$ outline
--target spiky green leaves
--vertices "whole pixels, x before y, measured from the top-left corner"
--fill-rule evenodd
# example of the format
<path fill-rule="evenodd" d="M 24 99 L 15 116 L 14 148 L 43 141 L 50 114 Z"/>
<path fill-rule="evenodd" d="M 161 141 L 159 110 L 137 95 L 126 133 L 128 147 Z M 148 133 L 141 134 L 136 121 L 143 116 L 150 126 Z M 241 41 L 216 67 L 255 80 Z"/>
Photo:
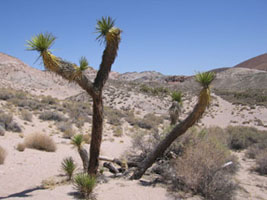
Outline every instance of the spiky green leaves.
<path fill-rule="evenodd" d="M 72 144 L 78 148 L 78 149 L 82 147 L 83 143 L 84 143 L 83 136 L 82 134 L 78 134 L 74 136 L 73 137 L 71 141 Z"/>
<path fill-rule="evenodd" d="M 202 73 L 198 73 L 195 78 L 196 78 L 196 81 L 200 83 L 203 87 L 204 88 L 208 88 L 211 83 L 215 78 L 215 73 L 213 72 L 204 72 Z"/>
<path fill-rule="evenodd" d="M 64 172 L 68 177 L 68 180 L 71 180 L 72 176 L 74 172 L 77 167 L 77 166 L 74 161 L 72 157 L 66 157 L 68 158 L 64 158 L 61 164 L 61 167 Z"/>
<path fill-rule="evenodd" d="M 86 70 L 87 69 L 89 64 L 86 58 L 87 57 L 82 56 L 79 61 L 80 66 L 79 70 L 82 71 Z"/>
<path fill-rule="evenodd" d="M 101 43 L 103 42 L 107 43 L 111 43 L 115 41 L 120 41 L 120 36 L 121 30 L 118 28 L 114 27 L 115 21 L 110 17 L 102 17 L 101 19 L 97 21 L 96 32 L 97 33 L 99 34 L 97 38 Z"/>
<path fill-rule="evenodd" d="M 101 19 L 97 21 L 96 29 L 96 33 L 100 34 L 99 35 L 97 38 L 97 40 L 101 41 L 105 40 L 108 33 L 114 26 L 115 22 L 115 20 L 114 20 L 110 17 L 102 17 Z"/>
<path fill-rule="evenodd" d="M 50 33 L 41 33 L 37 35 L 31 38 L 33 39 L 25 41 L 27 42 L 26 47 L 27 45 L 27 50 L 31 50 L 33 51 L 35 50 L 42 53 L 42 52 L 46 51 L 51 48 L 52 44 L 53 45 L 56 38 Z"/>
<path fill-rule="evenodd" d="M 73 184 L 74 184 L 75 189 L 79 191 L 84 197 L 88 198 L 92 192 L 96 184 L 96 178 L 85 173 L 81 173 L 83 174 L 77 174 L 74 178 Z"/>
<path fill-rule="evenodd" d="M 182 102 L 182 93 L 179 91 L 175 91 L 171 93 L 172 101 L 175 101 L 179 103 L 180 105 Z"/>

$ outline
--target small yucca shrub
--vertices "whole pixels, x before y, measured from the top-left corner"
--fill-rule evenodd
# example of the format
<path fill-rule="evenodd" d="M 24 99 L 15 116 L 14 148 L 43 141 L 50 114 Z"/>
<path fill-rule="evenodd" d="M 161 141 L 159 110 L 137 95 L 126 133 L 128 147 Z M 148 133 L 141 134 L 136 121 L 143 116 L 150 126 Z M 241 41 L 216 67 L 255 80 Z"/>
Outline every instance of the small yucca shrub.
<path fill-rule="evenodd" d="M 82 174 L 78 174 L 74 177 L 73 184 L 75 189 L 80 192 L 83 197 L 88 198 L 92 192 L 96 184 L 96 180 L 95 177 L 93 177 L 85 173 L 80 173 Z"/>
<path fill-rule="evenodd" d="M 83 136 L 82 134 L 76 134 L 78 135 L 74 135 L 71 140 L 71 144 L 72 144 L 79 149 L 80 148 L 81 148 L 84 143 Z"/>
<path fill-rule="evenodd" d="M 172 101 L 175 101 L 179 103 L 182 103 L 182 93 L 179 91 L 175 91 L 171 93 Z"/>
<path fill-rule="evenodd" d="M 68 180 L 71 180 L 74 172 L 76 170 L 77 166 L 74 161 L 72 157 L 66 157 L 68 158 L 64 158 L 61 164 L 61 167 L 64 172 L 68 177 Z"/>

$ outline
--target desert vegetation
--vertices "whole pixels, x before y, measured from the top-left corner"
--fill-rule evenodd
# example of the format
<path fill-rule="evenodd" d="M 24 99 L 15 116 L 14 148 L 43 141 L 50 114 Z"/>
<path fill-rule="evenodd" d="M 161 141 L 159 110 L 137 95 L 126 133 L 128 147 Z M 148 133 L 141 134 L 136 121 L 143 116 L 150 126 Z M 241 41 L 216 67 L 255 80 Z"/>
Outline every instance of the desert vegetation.
<path fill-rule="evenodd" d="M 27 50 L 37 53 L 36 60 L 43 64 L 44 70 L 32 69 L 18 59 L 0 53 L 0 74 L 2 75 L 0 93 L 0 177 L 0 199 L 21 198 L 46 199 L 45 195 L 58 199 L 78 198 L 82 199 L 126 199 L 132 195 L 136 199 L 202 199 L 213 200 L 266 199 L 267 176 L 267 98 L 264 86 L 266 82 L 266 72 L 240 69 L 217 69 L 206 72 L 200 72 L 193 76 L 165 75 L 153 71 L 122 73 L 112 72 L 112 67 L 116 60 L 121 42 L 122 30 L 115 26 L 115 20 L 110 17 L 103 17 L 96 21 L 96 40 L 104 47 L 100 61 L 99 69 L 95 70 L 84 56 L 80 57 L 78 64 L 63 59 L 53 49 L 57 38 L 50 32 L 36 34 L 26 42 Z M 140 191 L 144 193 L 139 198 Z"/>
<path fill-rule="evenodd" d="M 49 136 L 43 133 L 34 133 L 29 135 L 25 138 L 24 143 L 27 148 L 35 149 L 50 152 L 55 152 L 56 150 L 56 145 L 52 138 Z"/>

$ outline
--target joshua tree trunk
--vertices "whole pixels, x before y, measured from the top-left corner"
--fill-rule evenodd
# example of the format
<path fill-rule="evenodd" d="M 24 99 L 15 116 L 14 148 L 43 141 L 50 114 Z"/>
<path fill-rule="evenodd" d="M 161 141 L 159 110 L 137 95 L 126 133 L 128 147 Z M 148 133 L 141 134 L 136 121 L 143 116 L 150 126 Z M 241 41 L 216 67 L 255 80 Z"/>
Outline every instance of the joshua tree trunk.
<path fill-rule="evenodd" d="M 198 102 L 194 108 L 192 112 L 186 119 L 176 126 L 174 128 L 153 150 L 139 165 L 132 177 L 132 179 L 140 179 L 149 167 L 151 167 L 154 162 L 155 162 L 157 158 L 161 157 L 168 148 L 177 138 L 183 134 L 200 119 L 205 110 L 209 103 L 209 89 L 207 88 L 203 88 L 200 94 Z"/>
<path fill-rule="evenodd" d="M 99 160 L 100 148 L 102 139 L 103 125 L 103 108 L 102 93 L 98 94 L 100 95 L 94 97 L 93 100 L 93 118 L 92 131 L 92 135 L 90 149 L 90 159 L 89 163 L 88 174 L 95 174 L 97 173 L 97 169 L 99 165 Z"/>

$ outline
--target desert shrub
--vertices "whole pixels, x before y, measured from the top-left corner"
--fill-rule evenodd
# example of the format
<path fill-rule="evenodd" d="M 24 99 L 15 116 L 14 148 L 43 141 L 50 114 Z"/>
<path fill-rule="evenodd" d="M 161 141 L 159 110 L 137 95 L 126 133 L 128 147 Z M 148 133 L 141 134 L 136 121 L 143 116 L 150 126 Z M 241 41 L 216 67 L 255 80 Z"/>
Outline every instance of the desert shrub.
<path fill-rule="evenodd" d="M 121 118 L 125 117 L 125 114 L 121 112 L 121 111 L 117 109 L 113 109 L 108 107 L 105 107 L 104 111 L 105 117 L 106 115 L 107 121 L 108 123 L 114 125 L 114 126 L 118 126 L 121 125 Z"/>
<path fill-rule="evenodd" d="M 132 112 L 127 112 L 125 118 L 124 119 L 132 126 L 136 125 L 138 120 L 136 119 L 134 113 Z"/>
<path fill-rule="evenodd" d="M 113 131 L 113 136 L 117 137 L 121 137 L 123 134 L 123 129 L 120 127 L 116 127 Z"/>
<path fill-rule="evenodd" d="M 23 143 L 18 143 L 18 145 L 16 147 L 17 150 L 21 152 L 25 150 L 25 144 Z"/>
<path fill-rule="evenodd" d="M 6 157 L 6 152 L 0 145 L 0 164 L 4 164 L 4 161 Z"/>
<path fill-rule="evenodd" d="M 226 131 L 229 136 L 228 139 L 228 144 L 229 148 L 236 150 L 240 150 L 245 149 L 252 145 L 253 144 L 258 143 L 263 137 L 267 137 L 267 133 L 262 131 L 260 131 L 257 129 L 252 127 L 238 126 L 230 126 L 226 128 Z"/>
<path fill-rule="evenodd" d="M 75 135 L 75 133 L 73 129 L 67 129 L 69 130 L 65 130 L 63 133 L 63 138 L 70 139 Z"/>
<path fill-rule="evenodd" d="M 3 112 L 0 112 L 0 125 L 7 130 L 9 125 L 13 120 L 13 115 L 11 114 L 7 114 Z"/>
<path fill-rule="evenodd" d="M 230 91 L 224 90 L 226 91 L 219 90 L 215 90 L 215 93 L 220 96 L 221 96 L 228 101 L 234 104 L 249 105 L 262 105 L 266 107 L 267 105 L 267 98 L 266 91 L 265 91 L 262 89 L 246 89 L 248 90 L 241 91 L 235 92 L 237 91 Z"/>
<path fill-rule="evenodd" d="M 257 157 L 256 156 L 262 152 L 263 151 L 267 151 L 267 138 L 263 138 L 263 139 L 259 141 L 259 143 L 254 144 L 249 147 L 246 152 L 246 156 L 249 158 L 253 159 Z"/>
<path fill-rule="evenodd" d="M 261 151 L 256 157 L 256 171 L 260 173 L 262 175 L 267 175 L 267 151 L 265 150 L 266 151 Z"/>
<path fill-rule="evenodd" d="M 65 121 L 57 123 L 57 128 L 63 133 L 63 137 L 66 138 L 70 139 L 75 134 L 71 123 L 70 122 L 66 122 Z"/>
<path fill-rule="evenodd" d="M 58 100 L 50 96 L 43 96 L 41 100 L 42 103 L 45 104 L 54 105 L 52 104 L 57 104 Z"/>
<path fill-rule="evenodd" d="M 27 148 L 30 148 L 45 151 L 49 152 L 53 152 L 56 151 L 56 145 L 52 138 L 49 136 L 43 133 L 33 133 L 35 134 L 31 134 L 26 137 L 24 143 Z"/>
<path fill-rule="evenodd" d="M 181 189 L 187 191 L 192 191 L 193 193 L 200 194 L 206 199 L 217 200 L 217 199 L 224 200 L 228 200 L 232 198 L 235 190 L 236 186 L 231 180 L 231 175 L 234 171 L 221 167 L 226 163 L 235 159 L 231 156 L 229 151 L 217 140 L 205 138 L 202 138 L 194 144 L 187 147 L 183 155 L 177 158 L 173 164 L 175 171 L 175 178 L 173 178 L 173 182 L 177 189 Z"/>
<path fill-rule="evenodd" d="M 18 133 L 22 132 L 22 128 L 20 126 L 17 122 L 12 121 L 9 125 L 8 124 L 7 130 L 14 132 L 20 132 Z"/>
<path fill-rule="evenodd" d="M 7 89 L 4 88 L 0 89 L 0 99 L 2 100 L 6 100 L 10 99 L 14 97 L 14 91 L 10 89 Z"/>
<path fill-rule="evenodd" d="M 0 127 L 0 136 L 4 136 L 5 134 L 5 130 L 2 126 L 1 124 Z"/>
<path fill-rule="evenodd" d="M 48 111 L 44 111 L 46 112 L 42 112 L 39 117 L 40 119 L 48 121 L 58 121 L 58 122 L 66 120 L 66 118 L 61 114 L 56 112 Z"/>
<path fill-rule="evenodd" d="M 22 110 L 21 113 L 21 115 L 22 119 L 30 122 L 32 121 L 32 117 L 33 117 L 32 113 L 26 110 Z"/>
<path fill-rule="evenodd" d="M 78 102 L 80 103 L 73 103 L 75 102 L 69 103 L 65 102 L 63 105 L 63 108 L 64 106 L 69 115 L 69 117 L 72 123 L 75 123 L 78 128 L 82 127 L 83 126 L 85 122 L 91 123 L 92 120 L 90 119 L 92 118 L 88 117 L 92 115 L 91 105 L 88 103 L 84 103 Z"/>
<path fill-rule="evenodd" d="M 170 92 L 168 88 L 162 87 L 150 87 L 144 84 L 143 83 L 140 87 L 140 91 L 144 93 L 150 94 L 156 96 L 163 96 L 169 93 Z"/>
<path fill-rule="evenodd" d="M 6 114 L 2 112 L 0 112 L 0 126 L 2 126 L 5 130 L 15 132 L 21 132 L 22 130 L 20 126 L 15 122 L 13 120 L 13 115 L 11 114 Z"/>
<path fill-rule="evenodd" d="M 13 98 L 8 102 L 10 102 L 15 105 L 15 106 L 24 108 L 30 110 L 36 110 L 42 108 L 43 106 L 38 100 L 32 99 L 23 99 Z"/>
<path fill-rule="evenodd" d="M 80 192 L 80 193 L 83 197 L 88 198 L 92 192 L 96 184 L 96 180 L 95 177 L 89 175 L 84 173 L 80 174 L 78 174 L 74 177 L 73 184 L 75 189 Z"/>
<path fill-rule="evenodd" d="M 74 161 L 72 157 L 67 157 L 66 159 L 65 157 L 61 163 L 61 167 L 64 172 L 68 177 L 68 180 L 71 180 L 74 172 L 77 167 L 77 166 Z"/>

